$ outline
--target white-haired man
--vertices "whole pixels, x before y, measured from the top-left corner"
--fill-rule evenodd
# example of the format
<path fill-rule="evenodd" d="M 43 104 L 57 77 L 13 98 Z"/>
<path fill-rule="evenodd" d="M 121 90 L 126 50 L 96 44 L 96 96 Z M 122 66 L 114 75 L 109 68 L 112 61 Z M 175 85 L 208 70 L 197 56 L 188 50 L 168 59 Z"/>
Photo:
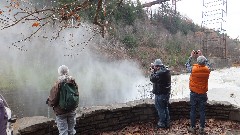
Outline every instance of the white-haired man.
<path fill-rule="evenodd" d="M 80 96 L 79 95 L 78 90 L 78 86 L 75 81 L 70 75 L 69 77 L 69 70 L 67 66 L 63 65 L 58 68 L 58 73 L 59 75 L 58 79 L 52 88 L 50 92 L 50 94 L 46 103 L 51 107 L 53 107 L 53 109 L 56 115 L 56 121 L 59 132 L 59 135 L 73 135 L 77 132 L 76 131 L 74 128 L 76 124 L 76 110 L 78 103 L 72 108 L 68 109 L 63 108 L 61 105 L 61 99 L 63 96 L 62 88 L 65 87 L 66 83 L 68 85 L 70 84 L 71 86 L 69 87 L 72 87 L 78 91 L 72 95 Z"/>
<path fill-rule="evenodd" d="M 190 120 L 191 124 L 189 128 L 188 127 L 188 131 L 195 134 L 196 130 L 196 109 L 197 105 L 199 107 L 200 119 L 200 123 L 199 132 L 200 134 L 204 134 L 206 132 L 204 131 L 205 125 L 205 106 L 207 102 L 208 98 L 207 96 L 208 86 L 208 81 L 210 73 L 210 64 L 209 64 L 207 59 L 203 56 L 201 51 L 200 50 L 196 51 L 192 50 L 191 55 L 187 61 L 186 63 L 186 67 L 188 72 L 191 73 L 189 81 L 190 95 L 190 102 L 191 106 L 190 115 Z M 193 57 L 197 57 L 197 64 L 195 64 L 191 65 L 191 61 Z"/>

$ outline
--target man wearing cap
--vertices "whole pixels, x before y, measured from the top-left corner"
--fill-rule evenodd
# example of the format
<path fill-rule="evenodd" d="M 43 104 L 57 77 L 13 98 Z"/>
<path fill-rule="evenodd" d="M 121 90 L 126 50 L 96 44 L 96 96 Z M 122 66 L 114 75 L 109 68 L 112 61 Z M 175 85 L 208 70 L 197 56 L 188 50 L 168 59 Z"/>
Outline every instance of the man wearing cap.
<path fill-rule="evenodd" d="M 153 68 L 151 70 L 150 80 L 153 84 L 153 88 L 152 91 L 154 95 L 155 93 L 155 107 L 158 113 L 159 119 L 157 126 L 159 128 L 169 128 L 170 124 L 170 120 L 169 111 L 168 107 L 171 89 L 171 77 L 170 70 L 164 66 L 161 60 L 160 59 L 156 59 L 153 64 Z"/>
<path fill-rule="evenodd" d="M 206 58 L 203 56 L 201 51 L 199 49 L 197 52 L 193 50 L 191 53 L 191 55 L 185 64 L 188 72 L 191 73 L 189 81 L 190 95 L 190 102 L 191 106 L 190 115 L 190 120 L 191 124 L 189 128 L 188 127 L 188 131 L 195 134 L 196 132 L 196 106 L 200 107 L 199 108 L 200 118 L 200 123 L 199 132 L 200 134 L 204 134 L 205 133 L 204 129 L 205 127 L 205 106 L 207 102 L 208 98 L 207 96 L 208 86 L 208 81 L 210 73 L 210 66 Z M 191 61 L 193 57 L 197 57 L 197 64 L 195 64 L 191 65 Z"/>

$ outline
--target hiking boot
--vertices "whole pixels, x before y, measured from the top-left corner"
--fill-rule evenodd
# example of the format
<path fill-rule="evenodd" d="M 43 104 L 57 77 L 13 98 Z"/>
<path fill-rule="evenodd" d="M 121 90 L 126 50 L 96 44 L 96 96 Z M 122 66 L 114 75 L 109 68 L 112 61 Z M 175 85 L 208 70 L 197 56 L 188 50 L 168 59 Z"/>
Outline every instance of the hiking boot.
<path fill-rule="evenodd" d="M 167 122 L 166 127 L 166 128 L 170 128 L 170 127 L 172 123 L 171 122 Z"/>
<path fill-rule="evenodd" d="M 167 124 L 166 127 L 167 129 L 170 128 L 170 124 Z"/>
<path fill-rule="evenodd" d="M 169 129 L 171 127 L 167 126 L 161 126 L 157 125 L 157 129 Z"/>
<path fill-rule="evenodd" d="M 201 128 L 199 128 L 199 133 L 200 135 L 204 135 L 205 133 L 205 132 L 204 128 L 199 127 Z"/>
<path fill-rule="evenodd" d="M 168 123 L 167 125 L 158 123 L 157 126 L 158 130 L 159 128 L 166 129 L 170 128 L 170 125 Z"/>
<path fill-rule="evenodd" d="M 196 132 L 195 128 L 193 127 L 189 127 L 188 130 L 188 132 L 195 134 Z"/>

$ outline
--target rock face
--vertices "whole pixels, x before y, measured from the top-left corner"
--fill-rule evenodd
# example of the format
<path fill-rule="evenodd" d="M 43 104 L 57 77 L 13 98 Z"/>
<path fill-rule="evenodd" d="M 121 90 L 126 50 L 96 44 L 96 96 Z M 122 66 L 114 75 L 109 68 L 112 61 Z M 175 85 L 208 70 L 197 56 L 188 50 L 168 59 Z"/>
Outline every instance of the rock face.
<path fill-rule="evenodd" d="M 140 100 L 124 103 L 126 104 L 114 104 L 110 106 L 99 106 L 88 108 L 81 108 L 77 115 L 77 122 L 76 126 L 77 134 L 81 135 L 84 134 L 97 134 L 104 131 L 108 131 L 120 129 L 132 123 L 141 122 L 150 122 L 158 118 L 154 105 L 154 101 L 151 99 L 143 99 L 145 100 Z M 14 127 L 16 131 L 15 134 L 22 135 L 28 135 L 32 134 L 37 135 L 44 135 L 49 134 L 54 135 L 58 135 L 57 129 L 53 119 L 49 119 L 45 117 L 40 116 L 31 117 L 23 118 L 18 120 Z M 208 102 L 206 109 L 206 118 L 222 119 L 227 120 L 232 120 L 240 122 L 240 108 L 232 105 L 227 102 Z M 175 120 L 183 118 L 189 118 L 190 107 L 189 103 L 189 99 L 183 99 L 179 100 L 170 100 L 170 111 L 171 119 Z"/>

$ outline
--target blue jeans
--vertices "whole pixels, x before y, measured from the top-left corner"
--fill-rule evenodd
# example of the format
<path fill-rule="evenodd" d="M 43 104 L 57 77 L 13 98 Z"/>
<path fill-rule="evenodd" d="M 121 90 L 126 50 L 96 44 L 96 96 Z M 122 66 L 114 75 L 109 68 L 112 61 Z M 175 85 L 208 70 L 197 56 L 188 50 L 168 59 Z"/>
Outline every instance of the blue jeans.
<path fill-rule="evenodd" d="M 76 112 L 70 112 L 70 113 L 59 115 L 56 116 L 56 121 L 59 132 L 59 135 L 73 135 L 77 132 L 76 131 L 74 128 L 76 124 Z"/>
<path fill-rule="evenodd" d="M 191 127 L 194 127 L 195 129 L 196 123 L 196 109 L 197 105 L 199 107 L 200 119 L 200 127 L 203 128 L 205 127 L 205 107 L 208 99 L 207 94 L 199 94 L 192 92 L 190 92 L 190 100 L 191 108 L 190 113 Z"/>
<path fill-rule="evenodd" d="M 168 106 L 169 102 L 170 94 L 163 94 L 161 95 L 155 95 L 155 107 L 158 113 L 159 118 L 158 125 L 160 127 L 168 127 L 170 122 L 170 118 Z"/>

